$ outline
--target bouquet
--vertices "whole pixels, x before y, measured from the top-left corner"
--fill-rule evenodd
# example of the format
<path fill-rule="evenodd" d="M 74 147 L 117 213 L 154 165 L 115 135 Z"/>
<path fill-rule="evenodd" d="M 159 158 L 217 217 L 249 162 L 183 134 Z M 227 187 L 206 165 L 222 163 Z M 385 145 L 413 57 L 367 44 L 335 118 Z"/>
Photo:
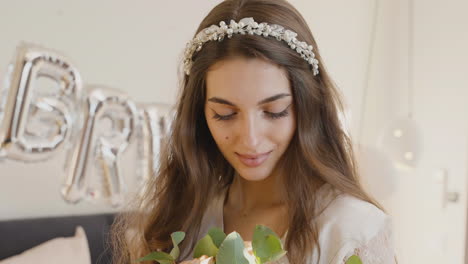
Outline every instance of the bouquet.
<path fill-rule="evenodd" d="M 237 232 L 233 232 L 227 235 L 219 228 L 211 228 L 205 236 L 196 243 L 193 254 L 193 260 L 185 261 L 178 264 L 264 264 L 278 260 L 288 252 L 284 248 L 279 237 L 269 228 L 263 225 L 257 225 L 254 231 L 253 240 L 244 242 L 241 237 Z M 175 260 L 180 256 L 180 250 L 178 245 L 185 237 L 185 233 L 180 231 L 171 234 L 172 242 L 174 247 L 169 254 L 164 252 L 153 252 L 137 260 L 138 262 L 145 261 L 156 261 L 161 264 L 176 264 Z M 361 258 L 353 254 L 346 262 L 346 264 L 362 264 Z"/>
<path fill-rule="evenodd" d="M 286 254 L 280 239 L 272 230 L 265 226 L 261 225 L 257 225 L 254 231 L 253 240 L 245 242 L 237 232 L 233 232 L 227 235 L 219 228 L 211 228 L 205 236 L 196 243 L 193 254 L 193 260 L 180 262 L 180 264 L 259 264 L 268 263 L 279 259 Z M 175 260 L 179 257 L 180 251 L 178 245 L 185 237 L 185 233 L 179 231 L 171 234 L 173 248 L 169 254 L 164 252 L 153 252 L 137 260 L 138 262 L 145 261 L 156 261 L 161 264 L 176 264 Z"/>

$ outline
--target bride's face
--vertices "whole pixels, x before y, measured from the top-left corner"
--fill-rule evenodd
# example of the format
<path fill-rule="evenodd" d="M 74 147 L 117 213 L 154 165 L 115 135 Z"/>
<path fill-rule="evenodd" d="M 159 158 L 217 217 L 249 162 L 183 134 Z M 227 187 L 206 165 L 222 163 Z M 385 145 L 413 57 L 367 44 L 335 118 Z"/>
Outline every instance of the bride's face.
<path fill-rule="evenodd" d="M 226 159 L 230 163 L 240 176 L 249 181 L 259 181 L 268 177 L 273 171 L 277 163 L 287 148 L 296 129 L 296 120 L 292 94 L 286 71 L 278 66 L 269 62 L 255 58 L 247 59 L 239 57 L 234 59 L 224 60 L 213 65 L 207 74 L 206 81 L 207 95 L 205 105 L 205 115 L 209 129 L 218 147 Z"/>

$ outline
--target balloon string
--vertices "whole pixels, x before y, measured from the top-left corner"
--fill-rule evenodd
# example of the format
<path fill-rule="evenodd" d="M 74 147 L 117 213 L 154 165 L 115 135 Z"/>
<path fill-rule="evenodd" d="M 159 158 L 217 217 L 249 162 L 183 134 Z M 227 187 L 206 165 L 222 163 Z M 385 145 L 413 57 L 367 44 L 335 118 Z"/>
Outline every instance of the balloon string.
<path fill-rule="evenodd" d="M 414 86 L 414 0 L 409 0 L 408 3 L 408 116 L 411 120 L 413 116 L 413 96 L 414 90 L 413 92 Z"/>
<path fill-rule="evenodd" d="M 368 93 L 368 89 L 370 85 L 370 78 L 372 65 L 373 61 L 375 44 L 376 40 L 376 35 L 378 19 L 378 13 L 380 5 L 380 0 L 376 0 L 374 7 L 373 18 L 369 48 L 369 52 L 368 59 L 366 67 L 365 80 L 363 87 L 363 91 L 361 101 L 360 117 L 359 124 L 358 143 L 361 143 L 364 126 L 365 112 L 365 106 L 367 105 Z"/>

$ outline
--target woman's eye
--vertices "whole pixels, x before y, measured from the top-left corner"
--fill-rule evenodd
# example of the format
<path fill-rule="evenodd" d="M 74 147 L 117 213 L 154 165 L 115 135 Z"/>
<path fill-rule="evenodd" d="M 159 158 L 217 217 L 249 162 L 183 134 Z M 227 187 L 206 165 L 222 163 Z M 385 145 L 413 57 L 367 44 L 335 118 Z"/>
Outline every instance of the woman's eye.
<path fill-rule="evenodd" d="M 277 119 L 288 116 L 289 114 L 288 108 L 289 109 L 291 105 L 291 104 L 287 106 L 289 107 L 286 107 L 286 109 L 278 113 L 273 113 L 265 111 L 264 113 L 270 118 L 273 119 Z"/>
<path fill-rule="evenodd" d="M 264 113 L 270 118 L 273 119 L 277 119 L 288 116 L 289 114 L 288 108 L 283 111 L 278 113 L 273 113 L 265 111 Z"/>
<path fill-rule="evenodd" d="M 220 115 L 216 113 L 215 113 L 213 117 L 213 118 L 221 121 L 225 120 L 229 120 L 233 118 L 232 117 L 237 113 L 235 113 L 228 115 Z"/>

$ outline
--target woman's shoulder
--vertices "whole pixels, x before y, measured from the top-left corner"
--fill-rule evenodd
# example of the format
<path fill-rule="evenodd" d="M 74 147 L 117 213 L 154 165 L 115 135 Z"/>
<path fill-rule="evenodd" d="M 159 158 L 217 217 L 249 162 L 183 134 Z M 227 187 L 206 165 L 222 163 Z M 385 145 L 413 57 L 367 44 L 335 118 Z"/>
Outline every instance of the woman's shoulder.
<path fill-rule="evenodd" d="M 356 234 L 361 234 L 361 238 L 371 238 L 390 220 L 390 216 L 373 204 L 348 194 L 338 191 L 332 187 L 328 187 L 328 192 L 334 195 L 324 194 L 330 196 L 326 199 L 322 198 L 322 202 L 327 203 L 318 216 L 316 220 L 318 225 L 324 229 L 328 229 L 332 228 L 341 232 L 337 232 L 344 238 L 351 235 L 354 239 Z"/>
<path fill-rule="evenodd" d="M 355 222 L 359 224 L 365 222 L 379 222 L 383 221 L 389 217 L 385 212 L 372 203 L 358 198 L 352 195 L 338 191 L 332 187 L 330 187 L 330 192 L 334 193 L 334 195 L 328 195 L 328 199 L 321 198 L 323 203 L 327 203 L 318 217 L 328 218 L 327 221 L 348 222 Z"/>
<path fill-rule="evenodd" d="M 373 204 L 345 193 L 340 192 L 330 186 L 328 191 L 334 195 L 325 194 L 329 197 L 321 200 L 327 203 L 316 218 L 317 227 L 319 232 L 319 243 L 321 247 L 322 255 L 331 263 L 336 263 L 331 259 L 340 259 L 340 261 L 350 253 L 365 247 L 383 235 L 389 236 L 391 232 L 391 219 L 389 215 Z"/>

